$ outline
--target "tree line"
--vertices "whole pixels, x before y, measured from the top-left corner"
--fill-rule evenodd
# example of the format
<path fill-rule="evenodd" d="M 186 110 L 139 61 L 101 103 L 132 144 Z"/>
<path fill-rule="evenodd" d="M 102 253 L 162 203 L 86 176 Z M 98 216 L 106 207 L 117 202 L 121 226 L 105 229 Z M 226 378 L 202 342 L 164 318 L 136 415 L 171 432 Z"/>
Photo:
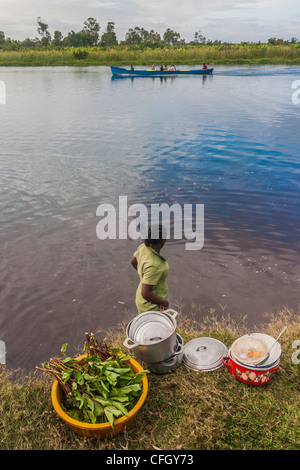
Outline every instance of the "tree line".
<path fill-rule="evenodd" d="M 27 38 L 23 41 L 15 40 L 5 36 L 4 32 L 0 30 L 0 49 L 7 50 L 16 50 L 24 48 L 32 48 L 30 49 L 49 47 L 58 48 L 73 47 L 77 48 L 84 47 L 107 47 L 124 46 L 144 48 L 158 48 L 168 46 L 203 45 L 227 45 L 229 43 L 218 40 L 213 41 L 204 37 L 200 30 L 195 32 L 193 40 L 187 43 L 180 35 L 179 33 L 169 28 L 162 35 L 152 29 L 148 31 L 143 28 L 138 27 L 130 28 L 127 32 L 124 40 L 119 42 L 116 35 L 114 22 L 108 22 L 105 30 L 100 36 L 100 23 L 94 18 L 90 17 L 83 23 L 83 27 L 80 31 L 76 32 L 72 30 L 64 37 L 60 30 L 55 30 L 52 36 L 50 33 L 48 24 L 39 17 L 37 19 L 37 31 L 39 36 L 33 39 Z M 269 38 L 268 43 L 272 45 L 295 44 L 299 44 L 300 40 L 294 37 L 289 41 L 279 38 Z M 250 44 L 246 42 L 244 44 Z"/>

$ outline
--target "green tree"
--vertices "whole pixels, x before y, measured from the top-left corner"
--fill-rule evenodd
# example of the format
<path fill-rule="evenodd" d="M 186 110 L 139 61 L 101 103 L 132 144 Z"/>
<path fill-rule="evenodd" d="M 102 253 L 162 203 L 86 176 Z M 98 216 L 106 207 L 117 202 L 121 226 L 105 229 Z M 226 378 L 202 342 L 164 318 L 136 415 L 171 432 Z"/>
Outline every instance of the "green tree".
<path fill-rule="evenodd" d="M 163 41 L 165 45 L 175 45 L 179 44 L 180 36 L 180 34 L 168 28 L 165 32 L 163 36 Z"/>
<path fill-rule="evenodd" d="M 53 39 L 52 40 L 52 44 L 56 46 L 60 46 L 62 45 L 63 37 L 62 33 L 60 31 L 56 30 L 57 31 L 54 31 Z"/>
<path fill-rule="evenodd" d="M 194 42 L 198 44 L 206 44 L 206 38 L 202 35 L 201 30 L 197 31 L 196 30 L 194 37 Z"/>
<path fill-rule="evenodd" d="M 75 31 L 71 30 L 65 38 L 63 39 L 62 44 L 63 46 L 70 47 L 81 47 L 86 45 L 85 43 L 85 39 L 81 31 L 76 33 Z"/>
<path fill-rule="evenodd" d="M 84 27 L 81 33 L 84 39 L 85 45 L 94 46 L 98 44 L 99 39 L 100 25 L 95 18 L 89 17 L 84 23 Z"/>
<path fill-rule="evenodd" d="M 125 44 L 130 45 L 140 45 L 143 41 L 145 37 L 146 33 L 146 32 L 143 28 L 135 27 L 134 29 L 130 28 L 126 34 L 125 37 Z"/>
<path fill-rule="evenodd" d="M 5 41 L 5 46 L 4 46 L 6 50 L 14 51 L 19 50 L 20 46 L 20 41 L 14 40 L 8 37 L 7 37 Z"/>
<path fill-rule="evenodd" d="M 113 22 L 108 22 L 106 30 L 102 35 L 101 37 L 100 44 L 102 46 L 108 46 L 108 47 L 117 45 L 118 43 L 116 35 L 114 28 L 115 28 L 115 23 Z"/>
<path fill-rule="evenodd" d="M 45 46 L 49 45 L 51 41 L 51 36 L 48 30 L 48 26 L 47 24 L 42 22 L 41 17 L 38 17 L 37 19 L 38 27 L 37 29 L 38 33 L 41 37 L 41 44 Z"/>
<path fill-rule="evenodd" d="M 156 32 L 152 29 L 149 33 L 146 29 L 135 26 L 137 27 L 129 29 L 125 36 L 125 45 L 133 45 L 135 46 L 140 45 L 153 47 L 154 46 L 159 46 L 161 43 L 161 39 L 160 34 Z"/>
<path fill-rule="evenodd" d="M 2 48 L 5 44 L 5 35 L 3 31 L 0 31 L 0 48 Z"/>
<path fill-rule="evenodd" d="M 148 41 L 149 43 L 153 44 L 157 44 L 157 45 L 161 43 L 161 38 L 160 34 L 152 29 L 149 34 Z"/>
<path fill-rule="evenodd" d="M 33 49 L 38 45 L 39 41 L 39 39 L 37 38 L 33 39 L 27 38 L 26 39 L 21 42 L 20 41 L 20 46 L 26 48 Z"/>
<path fill-rule="evenodd" d="M 272 45 L 280 45 L 284 44 L 284 40 L 280 38 L 281 39 L 275 38 L 270 38 L 269 40 L 268 38 L 268 43 Z"/>

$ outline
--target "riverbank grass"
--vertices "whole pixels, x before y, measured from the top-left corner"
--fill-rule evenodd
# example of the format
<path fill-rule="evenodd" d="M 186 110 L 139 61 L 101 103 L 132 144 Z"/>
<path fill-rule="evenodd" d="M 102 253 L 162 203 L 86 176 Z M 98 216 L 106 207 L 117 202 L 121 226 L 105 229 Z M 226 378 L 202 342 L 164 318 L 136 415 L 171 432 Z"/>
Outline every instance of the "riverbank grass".
<path fill-rule="evenodd" d="M 71 47 L 56 49 L 52 48 L 36 49 L 23 49 L 15 51 L 0 50 L 0 66 L 79 66 L 100 65 L 104 66 L 117 65 L 151 65 L 170 64 L 200 65 L 204 62 L 216 65 L 226 64 L 247 65 L 267 64 L 300 65 L 300 44 L 271 45 L 258 43 L 259 44 L 239 44 L 211 46 L 204 45 L 198 46 L 167 47 L 151 49 L 121 47 L 105 48 L 98 47 L 82 48 L 75 48 Z"/>
<path fill-rule="evenodd" d="M 4 370 L 0 374 L 0 413 L 1 417 L 0 434 L 0 450 L 7 450 L 119 450 L 300 450 L 299 426 L 300 414 L 300 365 L 291 360 L 295 351 L 292 347 L 293 342 L 300 339 L 300 315 L 285 309 L 268 317 L 265 324 L 257 330 L 276 337 L 285 325 L 289 326 L 281 338 L 282 354 L 279 370 L 275 372 L 269 384 L 261 387 L 252 387 L 238 382 L 224 367 L 212 372 L 194 372 L 181 365 L 175 373 L 161 376 L 149 374 L 149 392 L 145 404 L 128 430 L 112 439 L 100 440 L 79 437 L 56 415 L 51 402 L 51 381 L 48 376 L 38 376 L 36 372 L 21 378 L 21 372 Z M 178 315 L 178 332 L 185 342 L 199 336 L 211 336 L 223 342 L 229 347 L 236 338 L 248 332 L 243 321 L 226 317 L 219 319 L 212 313 L 200 323 L 188 318 L 182 318 Z M 117 332 L 108 333 L 107 337 L 115 347 L 121 347 L 125 337 L 125 325 L 121 325 Z"/>

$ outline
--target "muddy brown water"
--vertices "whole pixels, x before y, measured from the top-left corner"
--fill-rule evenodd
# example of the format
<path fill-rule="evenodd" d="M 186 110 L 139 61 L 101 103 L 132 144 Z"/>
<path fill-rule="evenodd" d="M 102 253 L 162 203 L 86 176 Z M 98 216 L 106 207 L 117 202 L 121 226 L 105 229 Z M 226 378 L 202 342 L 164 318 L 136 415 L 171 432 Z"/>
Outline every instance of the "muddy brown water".
<path fill-rule="evenodd" d="M 129 203 L 205 204 L 205 235 L 203 248 L 198 251 L 187 251 L 183 241 L 169 241 L 162 251 L 170 265 L 169 279 L 170 306 L 200 321 L 213 309 L 219 317 L 225 312 L 237 317 L 245 316 L 249 326 L 264 324 L 264 313 L 272 313 L 285 306 L 297 310 L 299 306 L 300 271 L 299 266 L 299 210 L 300 206 L 299 165 L 299 108 L 291 103 L 292 84 L 299 74 L 298 67 L 218 67 L 213 76 L 204 81 L 189 77 L 166 80 L 112 80 L 108 67 L 71 68 L 66 67 L 42 68 L 6 68 L 0 70 L 0 79 L 6 82 L 7 103 L 0 106 L 0 211 L 1 219 L 0 242 L 0 339 L 6 343 L 8 367 L 31 369 L 59 353 L 62 344 L 68 343 L 68 353 L 73 354 L 83 345 L 86 331 L 102 330 L 101 336 L 136 315 L 134 297 L 138 282 L 137 274 L 130 265 L 130 259 L 140 241 L 134 240 L 99 240 L 96 235 L 97 207 L 103 203 L 117 204 L 119 195 L 127 195 Z"/>

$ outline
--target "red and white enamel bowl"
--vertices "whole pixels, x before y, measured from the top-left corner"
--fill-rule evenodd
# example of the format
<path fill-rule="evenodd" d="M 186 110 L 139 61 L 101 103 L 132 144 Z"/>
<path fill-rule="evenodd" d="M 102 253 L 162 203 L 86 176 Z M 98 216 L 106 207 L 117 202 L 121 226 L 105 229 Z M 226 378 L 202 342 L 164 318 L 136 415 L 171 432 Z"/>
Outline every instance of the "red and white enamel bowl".
<path fill-rule="evenodd" d="M 228 369 L 231 374 L 236 377 L 237 380 L 248 385 L 257 386 L 261 386 L 269 383 L 275 371 L 279 369 L 279 365 L 281 353 L 281 345 L 277 342 L 272 349 L 270 356 L 265 363 L 257 366 L 249 365 L 239 362 L 236 358 L 232 358 L 231 347 L 228 352 L 228 356 L 222 358 L 222 362 Z M 252 333 L 265 340 L 269 347 L 274 343 L 275 339 L 268 335 L 257 333 Z"/>

